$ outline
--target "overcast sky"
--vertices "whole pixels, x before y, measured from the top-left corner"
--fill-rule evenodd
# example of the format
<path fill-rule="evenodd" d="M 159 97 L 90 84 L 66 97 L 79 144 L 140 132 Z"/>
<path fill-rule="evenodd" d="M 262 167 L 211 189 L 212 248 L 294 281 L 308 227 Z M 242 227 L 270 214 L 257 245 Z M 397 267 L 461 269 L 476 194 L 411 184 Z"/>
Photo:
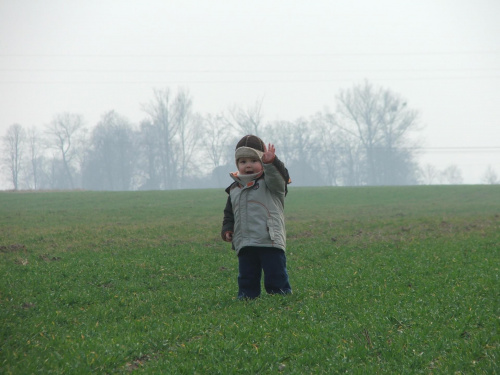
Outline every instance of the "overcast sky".
<path fill-rule="evenodd" d="M 82 114 L 90 128 L 97 123 L 104 112 L 114 110 L 135 123 L 146 117 L 141 106 L 153 99 L 153 89 L 188 89 L 194 100 L 194 109 L 203 114 L 220 112 L 234 105 L 250 107 L 258 100 L 263 100 L 264 120 L 293 120 L 299 117 L 308 117 L 325 108 L 335 109 L 335 97 L 341 89 L 347 89 L 366 80 L 389 89 L 405 98 L 409 108 L 420 111 L 425 152 L 421 164 L 430 163 L 441 169 L 454 163 L 462 170 L 466 183 L 479 183 L 489 164 L 500 174 L 500 0 L 385 0 L 253 1 L 81 0 L 0 0 L 0 136 L 13 124 L 42 127 L 57 114 L 67 111 Z"/>

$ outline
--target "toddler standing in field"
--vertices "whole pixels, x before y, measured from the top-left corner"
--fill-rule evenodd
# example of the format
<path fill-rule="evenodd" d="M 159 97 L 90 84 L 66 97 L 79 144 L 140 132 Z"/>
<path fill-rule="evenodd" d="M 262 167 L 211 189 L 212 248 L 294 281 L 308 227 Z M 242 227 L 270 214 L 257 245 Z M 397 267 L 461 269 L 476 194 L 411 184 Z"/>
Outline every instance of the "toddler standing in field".
<path fill-rule="evenodd" d="M 238 298 L 257 298 L 261 292 L 261 275 L 264 270 L 264 285 L 268 294 L 287 294 L 292 292 L 286 267 L 286 237 L 284 217 L 284 201 L 289 180 L 288 172 L 284 165 L 275 155 L 275 147 L 271 144 L 267 147 L 259 137 L 252 135 L 246 135 L 236 145 L 235 158 L 238 171 L 230 174 L 234 182 L 225 190 L 229 194 L 224 212 L 224 216 L 221 234 L 224 241 L 230 242 L 238 257 L 239 266 L 238 285 Z"/>

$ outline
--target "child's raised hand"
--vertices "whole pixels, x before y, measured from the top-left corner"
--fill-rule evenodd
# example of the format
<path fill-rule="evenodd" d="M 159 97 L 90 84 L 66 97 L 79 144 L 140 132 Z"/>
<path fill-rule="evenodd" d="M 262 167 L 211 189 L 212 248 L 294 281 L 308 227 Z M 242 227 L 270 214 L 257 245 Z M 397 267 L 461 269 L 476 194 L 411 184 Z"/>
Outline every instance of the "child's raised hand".
<path fill-rule="evenodd" d="M 269 143 L 268 147 L 267 148 L 264 144 L 264 153 L 262 157 L 262 161 L 264 164 L 268 164 L 273 162 L 275 157 L 275 148 L 274 144 Z"/>

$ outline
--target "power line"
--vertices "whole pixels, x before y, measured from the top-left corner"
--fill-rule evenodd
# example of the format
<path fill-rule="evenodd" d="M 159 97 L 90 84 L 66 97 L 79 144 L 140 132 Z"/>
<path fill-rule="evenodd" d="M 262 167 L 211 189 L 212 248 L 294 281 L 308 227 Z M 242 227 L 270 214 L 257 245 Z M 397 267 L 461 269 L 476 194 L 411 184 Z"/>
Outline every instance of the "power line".
<path fill-rule="evenodd" d="M 239 54 L 149 54 L 32 54 L 28 53 L 22 54 L 0 54 L 0 58 L 15 57 L 15 58 L 22 57 L 46 57 L 65 58 L 69 57 L 82 58 L 125 58 L 130 57 L 139 58 L 239 58 L 262 57 L 266 58 L 273 57 L 353 57 L 380 56 L 444 56 L 467 55 L 481 55 L 500 54 L 500 50 L 496 51 L 489 51 L 480 50 L 476 51 L 450 51 L 428 52 L 356 52 L 346 53 L 342 52 L 336 53 L 263 53 L 247 54 L 243 53 Z"/>
<path fill-rule="evenodd" d="M 315 70 L 311 69 L 307 70 L 288 70 L 284 69 L 276 70 L 230 70 L 208 69 L 198 69 L 194 70 L 176 69 L 171 70 L 167 69 L 70 69 L 40 68 L 0 68 L 1 72 L 53 72 L 76 73 L 230 73 L 307 73 L 337 73 L 360 72 L 387 73 L 406 73 L 413 72 L 417 73 L 426 72 L 481 72 L 500 71 L 500 68 L 489 68 L 437 69 L 352 69 Z"/>
<path fill-rule="evenodd" d="M 436 154 L 436 153 L 451 154 L 463 153 L 470 154 L 500 153 L 500 147 L 435 147 L 427 148 L 417 148 L 413 150 L 419 151 Z"/>
<path fill-rule="evenodd" d="M 373 147 L 373 149 L 378 151 L 383 150 L 395 150 L 393 151 L 402 150 L 413 151 L 436 152 L 441 152 L 439 151 L 448 152 L 500 152 L 500 146 L 438 146 L 433 147 Z M 320 146 L 312 146 L 306 148 L 309 150 L 320 150 L 324 149 Z M 226 144 L 221 147 L 231 148 L 233 144 Z M 275 143 L 279 146 L 279 141 Z M 337 149 L 342 149 L 342 147 L 337 147 Z M 285 149 L 289 149 L 285 147 Z M 332 147 L 335 148 L 335 146 Z"/>
<path fill-rule="evenodd" d="M 116 85 L 144 85 L 142 84 L 155 85 L 186 84 L 221 84 L 230 83 L 249 84 L 253 83 L 257 84 L 274 83 L 320 83 L 343 82 L 351 82 L 352 78 L 337 78 L 333 79 L 266 79 L 244 80 L 176 80 L 168 81 L 162 80 L 154 81 L 150 80 L 146 81 L 141 80 L 133 81 L 101 81 L 97 80 L 75 81 L 24 81 L 18 80 L 4 81 L 0 81 L 0 84 L 45 84 L 49 85 L 54 84 L 70 84 L 79 85 L 93 84 Z M 489 79 L 495 79 L 500 78 L 500 75 L 483 75 L 481 76 L 463 76 L 417 77 L 412 77 L 396 78 L 392 77 L 378 78 L 370 78 L 371 81 L 389 80 L 394 81 L 416 81 L 460 80 Z"/>
<path fill-rule="evenodd" d="M 450 146 L 446 146 L 444 147 L 423 147 L 421 148 L 415 147 L 415 149 L 430 150 L 476 150 L 489 149 L 500 150 L 500 146 L 456 146 L 448 147 Z"/>

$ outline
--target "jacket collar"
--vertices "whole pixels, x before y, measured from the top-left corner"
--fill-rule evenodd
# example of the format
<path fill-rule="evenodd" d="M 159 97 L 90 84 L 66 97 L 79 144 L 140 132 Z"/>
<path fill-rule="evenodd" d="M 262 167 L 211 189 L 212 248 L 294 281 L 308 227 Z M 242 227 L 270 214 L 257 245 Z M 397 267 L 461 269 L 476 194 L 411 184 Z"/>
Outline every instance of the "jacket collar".
<path fill-rule="evenodd" d="M 240 186 L 245 187 L 252 187 L 261 176 L 262 178 L 263 172 L 263 171 L 260 172 L 255 174 L 243 175 L 239 174 L 239 172 L 230 173 L 231 178 L 233 178 Z"/>

